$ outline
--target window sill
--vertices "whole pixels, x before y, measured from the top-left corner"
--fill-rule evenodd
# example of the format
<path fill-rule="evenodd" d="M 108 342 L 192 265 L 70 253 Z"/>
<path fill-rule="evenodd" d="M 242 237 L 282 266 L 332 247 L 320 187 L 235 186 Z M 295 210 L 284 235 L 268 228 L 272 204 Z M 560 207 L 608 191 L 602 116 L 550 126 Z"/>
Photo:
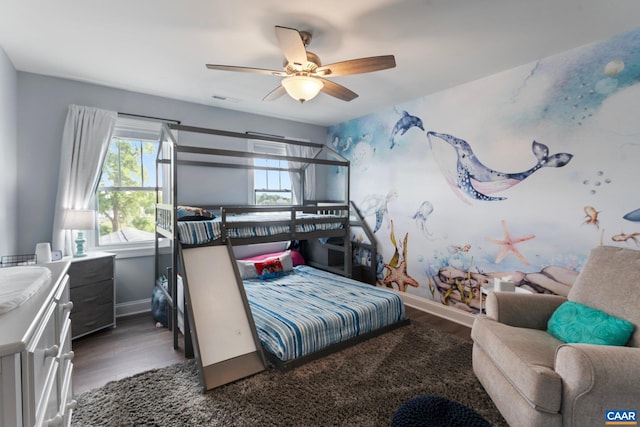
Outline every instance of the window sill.
<path fill-rule="evenodd" d="M 143 257 L 155 256 L 155 248 L 153 244 L 149 245 L 131 246 L 118 246 L 114 247 L 104 246 L 90 248 L 93 251 L 102 251 L 116 254 L 116 259 Z M 169 245 L 165 244 L 160 246 L 160 254 L 169 254 L 171 253 Z"/>

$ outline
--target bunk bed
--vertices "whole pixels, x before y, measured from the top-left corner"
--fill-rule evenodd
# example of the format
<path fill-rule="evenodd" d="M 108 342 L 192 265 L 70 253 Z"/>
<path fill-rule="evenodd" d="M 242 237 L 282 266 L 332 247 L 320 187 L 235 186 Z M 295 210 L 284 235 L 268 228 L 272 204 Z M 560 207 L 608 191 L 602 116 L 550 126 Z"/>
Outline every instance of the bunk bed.
<path fill-rule="evenodd" d="M 189 251 L 210 246 L 227 246 L 232 274 L 226 279 L 237 283 L 241 300 L 258 348 L 254 357 L 280 369 L 286 369 L 407 323 L 401 299 L 392 292 L 352 280 L 352 237 L 349 230 L 354 222 L 354 211 L 349 202 L 349 162 L 324 145 L 261 134 L 238 133 L 173 124 L 163 124 L 156 164 L 157 193 L 156 214 L 156 273 L 158 277 L 166 277 L 166 286 L 162 287 L 170 312 L 168 325 L 173 332 L 173 346 L 178 349 L 179 313 L 185 313 L 181 324 L 186 355 L 199 357 L 198 343 L 193 344 L 192 334 L 197 328 L 189 302 L 195 287 L 185 265 L 185 258 L 194 258 Z M 203 168 L 229 171 L 230 174 L 259 169 L 252 160 L 261 158 L 286 161 L 286 170 L 299 180 L 296 204 L 283 206 L 244 205 L 202 199 L 202 204 L 180 198 L 180 180 L 182 168 Z M 320 344 L 302 345 L 309 340 L 298 336 L 309 326 L 295 324 L 301 319 L 285 319 L 281 323 L 294 332 L 297 350 L 269 348 L 268 341 L 286 340 L 282 337 L 268 337 L 268 330 L 276 329 L 265 314 L 277 309 L 266 305 L 269 286 L 282 296 L 289 289 L 295 289 L 294 293 L 286 296 L 299 303 L 284 311 L 293 312 L 304 306 L 303 294 L 311 295 L 318 303 L 320 282 L 328 283 L 326 300 L 336 299 L 342 287 L 351 291 L 342 293 L 355 295 L 354 301 L 341 304 L 343 312 L 333 315 L 349 325 L 351 332 L 339 330 L 339 326 L 332 327 L 334 337 L 327 339 L 319 329 L 314 332 Z M 334 253 L 330 262 L 316 259 L 312 253 L 306 253 L 307 264 L 290 269 L 281 277 L 262 280 L 243 277 L 232 247 L 269 242 L 312 242 L 330 246 Z M 248 139 L 301 147 L 294 155 L 252 153 L 245 144 Z M 306 188 L 311 173 L 317 175 L 314 194 L 308 196 Z M 344 182 L 332 185 L 331 198 L 327 193 L 327 181 L 343 176 Z M 317 317 L 317 306 L 310 321 L 326 328 L 327 320 Z M 355 308 L 356 300 L 376 300 L 367 306 Z M 177 143 L 175 132 L 179 132 L 181 143 Z M 240 145 L 239 149 L 229 149 L 233 144 Z M 184 214 L 184 207 L 194 215 Z M 180 292 L 182 282 L 186 292 Z M 313 170 L 312 165 L 324 171 Z"/>

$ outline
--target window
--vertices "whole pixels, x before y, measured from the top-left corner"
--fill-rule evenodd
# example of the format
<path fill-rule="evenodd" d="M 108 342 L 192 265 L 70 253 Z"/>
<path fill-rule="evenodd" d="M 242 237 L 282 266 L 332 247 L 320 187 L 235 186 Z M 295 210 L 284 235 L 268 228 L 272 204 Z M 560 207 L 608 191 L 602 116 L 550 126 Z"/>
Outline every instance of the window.
<path fill-rule="evenodd" d="M 153 242 L 155 235 L 156 172 L 155 161 L 159 142 L 160 123 L 119 117 L 104 162 L 96 195 L 96 200 L 98 215 L 98 246 L 115 247 L 137 245 Z"/>
<path fill-rule="evenodd" d="M 292 204 L 293 196 L 288 162 L 283 160 L 275 159 L 254 159 L 253 180 L 253 187 L 254 203 L 258 205 L 288 205 Z M 253 152 L 260 153 L 282 155 L 286 155 L 284 148 L 279 144 L 271 144 L 257 141 L 253 141 Z"/>

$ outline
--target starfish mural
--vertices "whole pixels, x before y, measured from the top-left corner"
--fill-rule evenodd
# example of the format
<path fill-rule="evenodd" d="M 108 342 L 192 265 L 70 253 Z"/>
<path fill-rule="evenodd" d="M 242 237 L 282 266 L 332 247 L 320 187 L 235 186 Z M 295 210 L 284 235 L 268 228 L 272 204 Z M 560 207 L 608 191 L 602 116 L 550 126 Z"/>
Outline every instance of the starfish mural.
<path fill-rule="evenodd" d="M 391 221 L 391 233 L 390 237 L 395 249 L 394 255 L 389 263 L 385 263 L 384 267 L 388 270 L 387 274 L 383 280 L 383 282 L 387 287 L 391 288 L 394 283 L 398 286 L 398 290 L 402 292 L 406 292 L 407 286 L 419 287 L 419 283 L 413 278 L 407 274 L 407 269 L 406 258 L 407 252 L 408 232 L 404 235 L 402 261 L 400 261 L 400 256 L 393 228 L 393 221 Z"/>
<path fill-rule="evenodd" d="M 495 264 L 499 264 L 510 252 L 526 265 L 529 265 L 528 260 L 519 252 L 515 246 L 517 244 L 535 238 L 535 235 L 531 234 L 516 238 L 512 238 L 504 219 L 501 222 L 504 234 L 504 240 L 487 237 L 485 239 L 490 242 L 503 246 L 502 247 L 495 260 Z"/>

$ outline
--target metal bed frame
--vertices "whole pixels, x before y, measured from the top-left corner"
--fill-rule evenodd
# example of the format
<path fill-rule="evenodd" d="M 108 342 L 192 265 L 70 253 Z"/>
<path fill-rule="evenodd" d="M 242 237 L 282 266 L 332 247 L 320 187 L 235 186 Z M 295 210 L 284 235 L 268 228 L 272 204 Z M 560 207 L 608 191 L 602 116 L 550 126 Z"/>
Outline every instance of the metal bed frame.
<path fill-rule="evenodd" d="M 243 245 L 268 242 L 302 240 L 323 237 L 342 238 L 344 262 L 341 270 L 327 265 L 327 270 L 351 277 L 352 253 L 349 228 L 350 224 L 349 183 L 350 162 L 324 144 L 287 139 L 280 137 L 254 133 L 243 133 L 174 124 L 163 123 L 156 160 L 156 195 L 155 271 L 156 277 L 167 274 L 167 289 L 160 287 L 165 295 L 170 312 L 168 326 L 173 331 L 173 348 L 179 348 L 177 285 L 177 276 L 181 268 L 180 250 L 183 245 L 179 242 L 177 234 L 178 172 L 180 166 L 238 169 L 273 169 L 253 165 L 252 159 L 282 160 L 301 166 L 278 169 L 299 173 L 302 192 L 302 204 L 289 206 L 219 206 L 223 222 L 223 234 L 220 238 L 207 244 L 212 245 L 227 244 L 227 240 L 232 245 Z M 255 140 L 310 147 L 315 151 L 313 157 L 306 157 L 256 153 L 246 151 L 183 145 L 178 143 L 173 131 L 196 134 L 207 138 Z M 259 225 L 251 222 L 226 222 L 226 215 L 244 212 L 275 212 L 290 212 L 290 234 L 284 234 L 238 239 L 227 239 L 225 230 L 229 227 Z M 336 200 L 307 200 L 304 193 L 304 179 L 306 167 L 313 164 L 345 168 L 344 198 Z M 306 233 L 296 231 L 296 225 L 308 220 L 296 217 L 296 212 L 340 212 L 344 213 L 343 226 L 340 230 L 320 230 Z M 187 302 L 184 300 L 184 352 L 187 357 L 193 357 Z M 160 261 L 160 256 L 168 251 L 171 259 L 166 267 Z M 168 243 L 168 250 L 160 243 L 164 238 Z M 337 221 L 334 217 L 325 221 Z"/>

